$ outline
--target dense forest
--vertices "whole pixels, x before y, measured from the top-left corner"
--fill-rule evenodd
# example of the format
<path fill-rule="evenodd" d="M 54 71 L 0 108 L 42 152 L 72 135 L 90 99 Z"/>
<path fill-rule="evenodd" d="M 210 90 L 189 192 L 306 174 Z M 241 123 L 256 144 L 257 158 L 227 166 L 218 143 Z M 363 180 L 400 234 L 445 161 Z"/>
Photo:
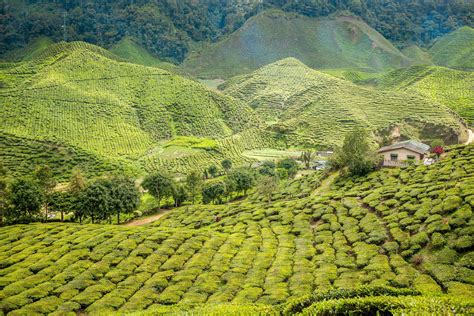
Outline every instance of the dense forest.
<path fill-rule="evenodd" d="M 198 1 L 176 0 L 105 0 L 101 1 L 81 0 L 2 0 L 0 10 L 0 55 L 9 50 L 25 46 L 32 39 L 39 36 L 48 36 L 55 40 L 81 40 L 108 48 L 126 36 L 133 36 L 145 47 L 162 59 L 177 62 L 181 62 L 192 48 L 194 43 L 204 41 L 215 41 L 238 28 L 250 17 L 267 8 L 279 8 L 285 11 L 294 12 L 313 17 L 326 16 L 341 10 L 347 10 L 359 16 L 393 42 L 400 46 L 416 43 L 422 46 L 428 45 L 438 37 L 464 25 L 474 26 L 474 2 L 467 0 L 340 0 L 218 0 Z"/>

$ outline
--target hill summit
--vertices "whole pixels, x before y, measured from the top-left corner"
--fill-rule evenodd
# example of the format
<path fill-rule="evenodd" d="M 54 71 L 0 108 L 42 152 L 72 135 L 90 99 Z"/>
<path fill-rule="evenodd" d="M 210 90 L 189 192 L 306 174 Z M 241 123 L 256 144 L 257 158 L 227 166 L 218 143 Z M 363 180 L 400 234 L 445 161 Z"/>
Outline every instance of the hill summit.
<path fill-rule="evenodd" d="M 220 77 L 224 78 L 248 72 L 275 61 L 288 57 L 295 57 L 310 67 L 315 68 L 360 68 L 374 70 L 383 70 L 408 65 L 411 61 L 406 57 L 384 37 L 361 20 L 355 17 L 341 15 L 336 17 L 316 19 L 274 10 L 270 10 L 262 13 L 248 20 L 241 28 L 224 39 L 190 56 L 184 63 L 184 68 L 193 74 L 203 77 Z"/>

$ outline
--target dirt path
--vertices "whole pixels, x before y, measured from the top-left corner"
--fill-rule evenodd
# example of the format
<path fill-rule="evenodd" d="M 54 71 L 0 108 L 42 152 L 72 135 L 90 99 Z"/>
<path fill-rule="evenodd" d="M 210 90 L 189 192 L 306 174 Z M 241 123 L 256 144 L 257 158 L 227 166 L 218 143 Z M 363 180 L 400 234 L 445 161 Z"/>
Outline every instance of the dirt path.
<path fill-rule="evenodd" d="M 161 212 L 161 213 L 147 217 L 135 220 L 127 223 L 122 226 L 125 226 L 130 227 L 141 226 L 158 220 L 165 215 L 171 211 L 169 210 L 165 210 Z"/>
<path fill-rule="evenodd" d="M 474 133 L 470 128 L 468 131 L 469 138 L 468 136 L 468 141 L 466 142 L 466 146 L 467 145 L 474 142 Z"/>
<path fill-rule="evenodd" d="M 339 174 L 339 172 L 334 172 L 325 179 L 322 181 L 321 185 L 314 190 L 312 194 L 314 195 L 317 194 L 325 193 L 329 191 L 330 191 L 330 187 Z"/>

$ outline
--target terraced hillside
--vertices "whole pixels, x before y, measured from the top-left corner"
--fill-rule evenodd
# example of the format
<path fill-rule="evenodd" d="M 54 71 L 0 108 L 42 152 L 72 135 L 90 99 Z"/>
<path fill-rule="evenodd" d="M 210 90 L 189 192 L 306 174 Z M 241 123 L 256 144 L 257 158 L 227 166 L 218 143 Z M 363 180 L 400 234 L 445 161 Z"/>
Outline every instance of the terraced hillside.
<path fill-rule="evenodd" d="M 312 68 L 360 68 L 376 70 L 382 70 L 395 68 L 409 64 L 410 60 L 381 35 L 362 21 L 356 18 L 344 16 L 316 19 L 274 10 L 269 10 L 251 18 L 239 29 L 222 40 L 189 56 L 182 65 L 185 70 L 197 76 L 204 78 L 225 78 L 250 72 L 265 65 L 287 57 L 293 57 L 297 58 Z"/>
<path fill-rule="evenodd" d="M 148 310 L 150 315 L 158 311 L 188 311 L 194 307 L 203 314 L 243 311 L 256 312 L 323 314 L 356 307 L 365 313 L 380 311 L 451 313 L 453 309 L 466 314 L 472 313 L 474 306 L 472 294 L 474 290 L 473 265 L 474 149 L 473 145 L 449 150 L 442 160 L 430 166 L 411 166 L 400 169 L 384 169 L 359 178 L 338 178 L 326 193 L 294 197 L 283 195 L 272 203 L 246 200 L 220 206 L 187 206 L 174 210 L 150 226 L 132 228 L 104 225 L 48 224 L 19 225 L 0 228 L 0 312 L 15 315 L 38 313 L 69 314 L 75 313 L 102 314 L 117 310 L 121 312 Z M 354 289 L 327 293 L 327 289 Z M 216 223 L 215 214 L 223 219 Z M 236 305 L 216 305 L 229 302 Z M 313 181 L 305 182 L 311 188 Z"/>
<path fill-rule="evenodd" d="M 412 137 L 421 139 L 444 138 L 448 144 L 467 140 L 466 128 L 457 116 L 445 107 L 412 93 L 381 91 L 365 88 L 314 70 L 293 58 L 288 58 L 261 68 L 254 72 L 231 79 L 222 86 L 224 92 L 234 97 L 245 101 L 269 123 L 273 124 L 272 128 L 286 135 L 290 144 L 300 144 L 333 145 L 341 143 L 345 133 L 356 125 L 361 125 L 377 132 L 401 134 L 406 137 Z"/>
<path fill-rule="evenodd" d="M 124 62 L 113 54 L 98 47 L 80 42 L 54 44 L 31 60 L 15 64 L 6 64 L 0 70 L 0 96 L 2 103 L 0 114 L 2 142 L 8 142 L 6 134 L 29 141 L 48 141 L 67 148 L 75 148 L 100 159 L 133 162 L 160 148 L 163 142 L 178 136 L 206 137 L 220 139 L 260 125 L 260 121 L 254 111 L 241 102 L 210 90 L 198 83 L 163 70 Z M 0 155 L 12 157 L 16 156 L 15 146 Z"/>
<path fill-rule="evenodd" d="M 433 62 L 437 65 L 454 68 L 468 70 L 474 70 L 474 29 L 470 27 L 465 26 L 442 37 L 430 48 L 429 53 L 431 54 Z"/>
<path fill-rule="evenodd" d="M 391 89 L 399 91 L 405 91 L 417 93 L 429 99 L 447 106 L 451 108 L 468 121 L 470 125 L 474 124 L 474 72 L 456 70 L 443 67 L 433 66 L 414 66 L 410 68 L 395 70 L 379 78 L 378 83 L 379 88 L 384 89 Z"/>

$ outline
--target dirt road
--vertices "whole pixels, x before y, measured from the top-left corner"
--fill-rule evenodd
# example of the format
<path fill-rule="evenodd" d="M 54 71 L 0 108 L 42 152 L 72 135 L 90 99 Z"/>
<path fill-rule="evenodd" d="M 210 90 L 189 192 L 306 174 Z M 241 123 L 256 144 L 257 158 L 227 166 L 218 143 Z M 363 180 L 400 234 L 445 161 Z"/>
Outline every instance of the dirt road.
<path fill-rule="evenodd" d="M 135 220 L 124 224 L 124 226 L 130 227 L 141 226 L 158 220 L 169 212 L 169 210 L 165 210 L 161 212 L 161 213 L 147 217 Z"/>

